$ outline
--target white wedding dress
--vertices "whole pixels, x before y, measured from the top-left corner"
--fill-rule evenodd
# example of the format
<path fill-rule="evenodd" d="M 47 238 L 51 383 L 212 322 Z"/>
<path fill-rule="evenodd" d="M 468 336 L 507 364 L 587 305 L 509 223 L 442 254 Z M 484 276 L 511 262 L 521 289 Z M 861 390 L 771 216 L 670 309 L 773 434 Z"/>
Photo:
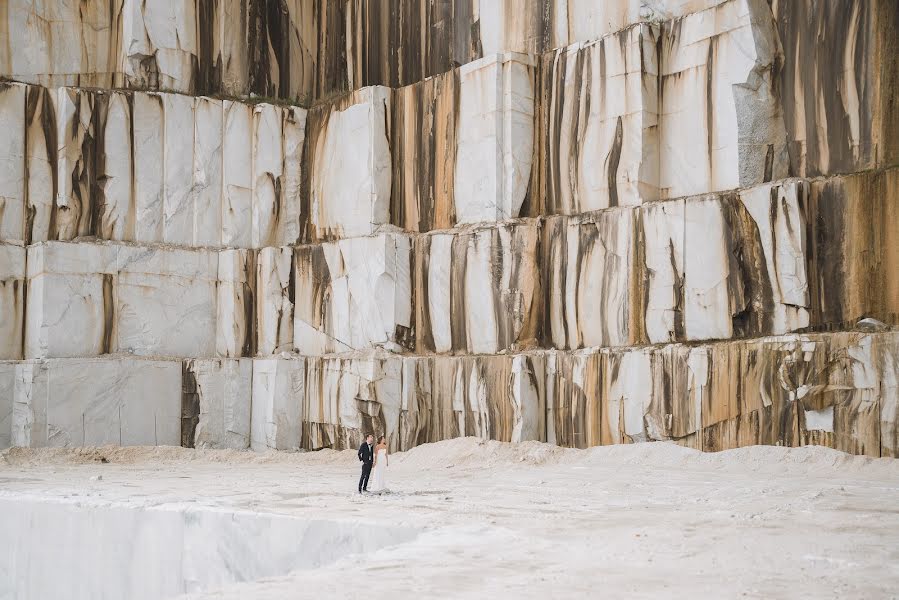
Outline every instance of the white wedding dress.
<path fill-rule="evenodd" d="M 369 487 L 369 492 L 382 492 L 386 490 L 387 450 L 383 448 L 377 451 L 376 463 L 373 470 Z"/>

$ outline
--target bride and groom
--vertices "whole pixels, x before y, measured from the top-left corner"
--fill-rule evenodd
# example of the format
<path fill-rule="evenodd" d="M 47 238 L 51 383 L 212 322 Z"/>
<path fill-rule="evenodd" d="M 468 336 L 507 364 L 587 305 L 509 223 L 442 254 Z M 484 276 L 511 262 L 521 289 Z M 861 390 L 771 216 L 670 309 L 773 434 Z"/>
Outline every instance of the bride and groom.
<path fill-rule="evenodd" d="M 373 447 L 373 435 L 368 434 L 358 451 L 358 457 L 362 464 L 362 473 L 359 481 L 358 490 L 360 494 L 364 491 L 381 492 L 386 491 L 386 471 L 388 464 L 388 457 L 387 445 L 385 436 L 380 436 L 377 445 Z M 371 490 L 368 489 L 371 484 Z"/>

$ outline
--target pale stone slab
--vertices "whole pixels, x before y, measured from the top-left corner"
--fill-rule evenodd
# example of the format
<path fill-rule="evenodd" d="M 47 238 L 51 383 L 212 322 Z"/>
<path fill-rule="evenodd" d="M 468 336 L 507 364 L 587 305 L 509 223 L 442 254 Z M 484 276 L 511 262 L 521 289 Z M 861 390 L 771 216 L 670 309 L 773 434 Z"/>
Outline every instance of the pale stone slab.
<path fill-rule="evenodd" d="M 21 246 L 0 244 L 0 360 L 23 358 L 23 331 L 25 316 L 25 293 L 26 249 Z"/>
<path fill-rule="evenodd" d="M 659 153 L 661 197 L 669 198 L 744 187 L 786 176 L 785 131 L 782 112 L 778 110 L 773 77 L 778 50 L 777 31 L 768 4 L 757 0 L 731 0 L 715 7 L 664 24 L 660 77 L 661 108 L 659 121 L 661 136 Z"/>
<path fill-rule="evenodd" d="M 135 214 L 135 241 L 141 243 L 163 242 L 164 238 L 164 211 L 165 183 L 164 172 L 165 150 L 165 130 L 163 126 L 165 115 L 163 94 L 135 92 L 133 96 L 134 178 Z"/>
<path fill-rule="evenodd" d="M 390 89 L 382 87 L 370 87 L 355 92 L 350 99 L 351 104 L 337 106 L 328 113 L 326 121 L 316 133 L 314 153 L 311 159 L 310 172 L 311 181 L 309 195 L 310 219 L 319 239 L 362 236 L 376 232 L 380 226 L 390 223 L 390 208 L 392 173 L 391 154 L 387 133 L 388 118 L 390 113 Z"/>
<path fill-rule="evenodd" d="M 4 132 L 5 141 L 0 147 L 0 241 L 25 241 L 25 185 L 26 181 L 25 168 L 26 161 L 24 116 L 25 110 L 26 86 L 20 84 L 0 82 L 0 131 Z"/>
<path fill-rule="evenodd" d="M 102 358 L 55 359 L 40 361 L 25 361 L 17 365 L 12 440 L 13 446 L 34 447 L 60 447 L 114 445 L 180 445 L 181 363 L 177 361 L 115 357 Z"/>
<path fill-rule="evenodd" d="M 491 353 L 520 350 L 535 346 L 541 315 L 539 256 L 540 229 L 534 221 L 429 234 L 416 241 L 416 325 L 419 352 L 458 353 Z"/>
<path fill-rule="evenodd" d="M 0 450 L 10 447 L 11 441 L 13 421 L 13 411 L 15 382 L 17 367 L 18 363 L 13 361 L 0 361 Z"/>
<path fill-rule="evenodd" d="M 250 447 L 255 451 L 272 450 L 291 450 L 299 448 L 301 444 L 306 369 L 304 359 L 273 359 L 254 359 L 253 364 L 252 389 L 252 409 L 250 439 Z"/>
<path fill-rule="evenodd" d="M 572 214 L 610 207 L 636 205 L 659 198 L 658 60 L 656 50 L 661 31 L 657 26 L 639 25 L 590 43 L 578 43 L 542 56 L 542 95 L 539 118 L 541 137 L 539 169 L 545 209 L 548 214 Z"/>
<path fill-rule="evenodd" d="M 189 418 L 182 422 L 182 445 L 186 440 L 192 448 L 228 448 L 241 450 L 249 447 L 250 437 L 253 359 L 192 359 L 183 362 L 182 415 Z M 193 436 L 187 435 L 192 430 Z"/>
<path fill-rule="evenodd" d="M 294 304 L 293 300 L 295 292 L 293 288 L 294 250 L 290 247 L 283 248 L 264 248 L 258 251 L 256 278 L 256 306 L 257 352 L 262 355 L 269 355 L 292 350 L 294 343 Z"/>
<path fill-rule="evenodd" d="M 253 111 L 251 106 L 242 103 L 225 100 L 223 104 L 224 116 L 223 159 L 222 237 L 222 245 L 234 247 L 248 247 L 252 246 L 253 182 Z"/>
<path fill-rule="evenodd" d="M 412 348 L 412 306 L 411 237 L 403 234 L 381 234 L 376 236 L 356 238 L 297 248 L 295 258 L 294 348 L 302 354 L 311 355 L 379 347 L 391 350 Z"/>
<path fill-rule="evenodd" d="M 454 188 L 456 223 L 470 223 L 516 218 L 527 194 L 533 156 L 534 134 L 534 119 L 533 61 L 525 55 L 507 53 L 489 56 L 461 67 L 459 71 L 460 91 L 457 147 Z"/>

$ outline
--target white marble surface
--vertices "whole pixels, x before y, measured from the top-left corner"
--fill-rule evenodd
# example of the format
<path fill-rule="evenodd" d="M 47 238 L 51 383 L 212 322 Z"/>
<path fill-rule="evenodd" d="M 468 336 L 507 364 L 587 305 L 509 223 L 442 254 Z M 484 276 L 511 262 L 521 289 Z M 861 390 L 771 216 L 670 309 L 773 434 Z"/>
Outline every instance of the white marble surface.
<path fill-rule="evenodd" d="M 257 350 L 260 355 L 269 355 L 292 350 L 294 343 L 294 306 L 293 299 L 295 291 L 291 287 L 293 283 L 292 275 L 294 250 L 290 246 L 281 248 L 264 248 L 258 251 L 256 270 L 256 324 L 258 345 Z"/>
<path fill-rule="evenodd" d="M 25 130 L 24 124 L 26 85 L 12 83 L 0 83 L 0 131 L 4 132 L 5 141 L 0 146 L 0 240 L 15 241 L 25 241 L 25 184 L 26 180 L 25 169 Z"/>
<path fill-rule="evenodd" d="M 768 4 L 754 0 L 730 0 L 717 6 L 665 24 L 662 31 L 666 41 L 662 48 L 660 93 L 663 100 L 659 119 L 661 138 L 659 151 L 661 197 L 670 198 L 755 185 L 766 180 L 766 161 L 770 159 L 773 169 L 767 180 L 786 176 L 785 131 L 782 112 L 778 110 L 772 80 L 778 48 L 776 27 Z"/>
<path fill-rule="evenodd" d="M 416 300 L 418 347 L 421 352 L 455 353 L 493 353 L 510 350 L 518 350 L 534 346 L 540 307 L 539 242 L 540 230 L 534 221 L 448 232 L 440 232 L 423 237 L 416 245 L 420 266 L 416 271 L 418 296 Z"/>
<path fill-rule="evenodd" d="M 117 244 L 97 244 L 49 242 L 29 247 L 27 316 L 25 350 L 26 358 L 89 356 L 118 351 L 144 355 L 182 356 L 214 356 L 216 344 L 216 288 L 218 265 L 217 253 L 206 250 L 182 250 L 163 247 L 142 247 Z"/>
<path fill-rule="evenodd" d="M 641 24 L 593 42 L 574 44 L 543 56 L 545 93 L 541 127 L 545 128 L 543 165 L 546 195 L 545 201 L 549 214 L 571 214 L 622 205 L 637 205 L 645 201 L 657 199 L 659 192 L 658 167 L 658 61 L 656 43 L 660 36 L 659 26 Z"/>
<path fill-rule="evenodd" d="M 279 107 L 268 104 L 256 105 L 169 93 L 126 92 L 14 85 L 0 92 L 0 120 L 11 129 L 10 145 L 0 153 L 0 241 L 74 240 L 80 237 L 197 247 L 258 247 L 298 243 L 306 216 L 301 215 L 306 110 L 298 107 Z"/>
<path fill-rule="evenodd" d="M 22 344 L 25 313 L 25 286 L 26 252 L 25 248 L 21 246 L 0 244 L 0 360 L 7 359 L 21 359 L 23 350 Z"/>
<path fill-rule="evenodd" d="M 175 597 L 185 593 L 211 592 L 245 582 L 282 577 L 290 573 L 325 566 L 349 555 L 371 555 L 383 548 L 412 541 L 419 533 L 413 526 L 326 520 L 250 510 L 222 510 L 203 501 L 198 504 L 176 502 L 156 507 L 150 502 L 35 501 L 26 497 L 6 496 L 0 499 L 0 524 L 10 543 L 20 550 L 16 561 L 9 552 L 0 556 L 0 570 L 11 575 L 0 584 L 0 593 L 5 597 L 69 598 L 73 600 L 93 600 L 97 598 L 124 598 L 146 600 Z M 48 547 L 36 541 L 51 537 L 57 541 Z M 71 566 L 64 571 L 58 568 L 63 564 Z"/>
<path fill-rule="evenodd" d="M 517 217 L 528 190 L 533 156 L 534 121 L 533 61 L 526 55 L 508 53 L 489 56 L 461 67 L 459 71 L 460 89 L 454 194 L 457 223 L 470 223 L 499 220 Z"/>
<path fill-rule="evenodd" d="M 407 336 L 413 324 L 412 308 L 411 239 L 407 234 L 380 234 L 375 236 L 346 239 L 314 246 L 304 246 L 296 249 L 295 264 L 294 348 L 302 354 L 311 355 L 379 347 L 398 351 L 411 345 Z"/>
<path fill-rule="evenodd" d="M 133 160 L 135 211 L 136 216 L 134 241 L 141 243 L 163 242 L 163 200 L 165 196 L 164 161 L 165 155 L 165 131 L 162 125 L 165 121 L 164 94 L 135 92 L 133 96 Z"/>
<path fill-rule="evenodd" d="M 21 362 L 17 366 L 14 400 L 12 445 L 30 447 L 62 447 L 112 445 L 180 445 L 181 418 L 181 361 L 116 357 L 83 359 L 57 359 Z"/>
<path fill-rule="evenodd" d="M 635 343 L 635 333 L 632 329 L 632 313 L 637 310 L 633 289 L 635 245 L 634 226 L 636 213 L 634 209 L 622 207 L 582 218 L 561 218 L 545 224 L 545 244 L 548 260 L 545 267 L 547 292 L 547 343 L 558 349 L 572 349 L 595 346 L 620 346 Z"/>
<path fill-rule="evenodd" d="M 193 211 L 193 227 L 191 245 L 202 246 L 219 246 L 222 242 L 223 162 L 223 146 L 224 130 L 222 101 L 212 98 L 200 97 L 195 100 L 194 113 L 193 161 L 192 184 L 190 189 L 191 203 Z"/>
<path fill-rule="evenodd" d="M 299 448 L 301 443 L 305 380 L 306 374 L 304 360 L 271 358 L 253 360 L 250 446 L 255 451 L 273 450 L 290 450 Z"/>
<path fill-rule="evenodd" d="M 195 448 L 221 448 L 244 449 L 249 447 L 250 439 L 253 360 L 248 358 L 242 359 L 193 359 L 184 362 L 184 377 L 192 376 L 199 402 L 199 417 L 193 441 Z"/>
<path fill-rule="evenodd" d="M 251 356 L 255 354 L 256 338 L 254 299 L 256 292 L 256 251 L 244 249 L 226 249 L 218 253 L 218 275 L 216 293 L 217 300 L 216 317 L 216 354 L 221 357 Z"/>
<path fill-rule="evenodd" d="M 390 222 L 390 207 L 392 172 L 391 155 L 387 134 L 389 115 L 390 89 L 379 86 L 363 88 L 352 95 L 353 103 L 345 108 L 332 111 L 328 116 L 323 132 L 319 133 L 311 174 L 310 194 L 311 220 L 319 239 L 370 235 L 381 226 Z"/>
<path fill-rule="evenodd" d="M 303 448 L 311 450 L 327 447 L 336 449 L 358 448 L 368 432 L 376 436 L 385 435 L 391 448 L 398 448 L 400 441 L 400 425 L 401 399 L 404 382 L 402 375 L 403 358 L 388 354 L 363 353 L 342 357 L 315 357 L 306 359 L 306 390 L 302 414 L 304 431 Z"/>
<path fill-rule="evenodd" d="M 254 129 L 253 108 L 246 104 L 225 100 L 223 104 L 224 120 L 223 159 L 222 240 L 225 246 L 240 247 L 251 247 L 253 242 L 253 153 Z"/>
<path fill-rule="evenodd" d="M 18 362 L 12 361 L 0 361 L 0 450 L 10 447 L 11 443 L 13 406 L 16 375 Z"/>
<path fill-rule="evenodd" d="M 644 257 L 648 278 L 646 282 L 647 294 L 645 318 L 645 324 L 648 341 L 652 343 L 662 343 L 683 339 L 685 333 L 684 326 L 683 293 L 685 261 L 685 202 L 681 200 L 647 204 L 641 209 L 644 245 Z"/>

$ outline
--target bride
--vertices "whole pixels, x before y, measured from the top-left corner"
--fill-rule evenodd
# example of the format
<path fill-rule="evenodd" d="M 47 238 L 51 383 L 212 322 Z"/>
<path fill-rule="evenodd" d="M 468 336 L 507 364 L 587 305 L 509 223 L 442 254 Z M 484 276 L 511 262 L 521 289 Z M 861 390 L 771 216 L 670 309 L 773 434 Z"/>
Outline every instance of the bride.
<path fill-rule="evenodd" d="M 386 440 L 385 436 L 379 436 L 377 445 L 374 450 L 374 461 L 371 481 L 369 489 L 373 492 L 382 492 L 386 491 L 386 470 L 388 466 L 388 453 Z"/>

